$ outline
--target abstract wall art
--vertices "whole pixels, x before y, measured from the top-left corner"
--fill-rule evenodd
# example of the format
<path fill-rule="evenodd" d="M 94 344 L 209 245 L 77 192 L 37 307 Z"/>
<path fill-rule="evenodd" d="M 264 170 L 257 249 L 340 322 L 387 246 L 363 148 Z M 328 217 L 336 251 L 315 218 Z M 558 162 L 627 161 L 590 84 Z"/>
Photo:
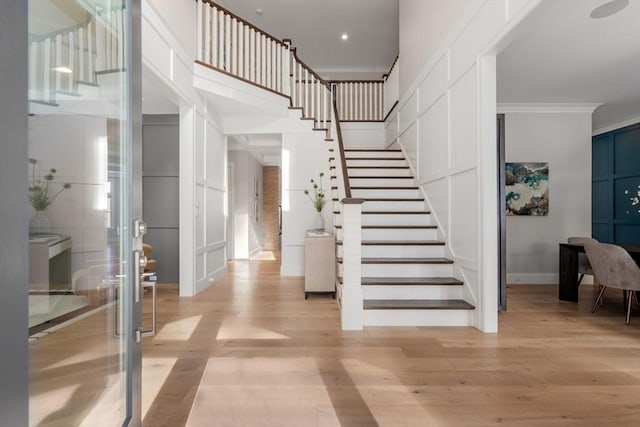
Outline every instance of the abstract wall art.
<path fill-rule="evenodd" d="M 508 162 L 505 164 L 506 174 L 506 203 L 507 215 L 547 216 L 549 211 L 549 167 L 548 163 L 532 163 Z"/>

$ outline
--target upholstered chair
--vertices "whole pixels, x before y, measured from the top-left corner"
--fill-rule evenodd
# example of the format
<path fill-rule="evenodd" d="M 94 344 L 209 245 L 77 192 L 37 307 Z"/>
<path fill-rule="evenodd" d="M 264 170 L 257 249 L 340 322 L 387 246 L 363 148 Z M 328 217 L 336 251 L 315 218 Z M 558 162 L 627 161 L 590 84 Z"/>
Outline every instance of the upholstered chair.
<path fill-rule="evenodd" d="M 626 324 L 629 325 L 632 304 L 634 299 L 637 299 L 636 292 L 640 290 L 640 269 L 634 260 L 625 249 L 617 245 L 592 242 L 585 242 L 584 246 L 595 276 L 602 287 L 595 300 L 591 312 L 595 312 L 599 303 L 601 304 L 604 291 L 609 287 L 621 289 L 627 293 L 627 307 Z"/>
<path fill-rule="evenodd" d="M 580 284 L 584 276 L 585 275 L 589 275 L 594 276 L 594 274 L 588 258 L 586 254 L 579 253 L 578 266 L 578 273 L 580 274 L 578 284 Z M 594 239 L 589 237 L 570 237 L 566 240 L 568 244 L 577 245 L 581 245 L 587 242 L 598 242 Z"/>

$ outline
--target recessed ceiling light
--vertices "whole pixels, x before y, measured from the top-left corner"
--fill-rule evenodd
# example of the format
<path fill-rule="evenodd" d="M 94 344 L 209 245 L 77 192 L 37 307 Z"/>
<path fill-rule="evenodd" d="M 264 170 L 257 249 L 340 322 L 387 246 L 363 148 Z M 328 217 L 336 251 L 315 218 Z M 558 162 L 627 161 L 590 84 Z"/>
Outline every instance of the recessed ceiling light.
<path fill-rule="evenodd" d="M 259 8 L 256 9 L 256 14 L 261 15 L 263 14 L 263 9 Z"/>
<path fill-rule="evenodd" d="M 344 33 L 341 35 L 341 39 L 343 40 L 347 40 L 348 38 L 348 34 Z"/>
<path fill-rule="evenodd" d="M 617 13 L 621 11 L 629 5 L 629 0 L 612 0 L 596 8 L 591 12 L 590 17 L 594 19 L 598 19 L 608 17 Z"/>
<path fill-rule="evenodd" d="M 63 66 L 59 66 L 52 69 L 57 72 L 66 74 L 70 74 L 73 72 L 69 67 Z"/>

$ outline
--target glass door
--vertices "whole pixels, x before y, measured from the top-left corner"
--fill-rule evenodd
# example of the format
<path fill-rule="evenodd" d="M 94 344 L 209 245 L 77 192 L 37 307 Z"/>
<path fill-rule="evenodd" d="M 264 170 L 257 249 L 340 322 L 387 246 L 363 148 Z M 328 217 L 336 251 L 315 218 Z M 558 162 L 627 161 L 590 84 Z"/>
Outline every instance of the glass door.
<path fill-rule="evenodd" d="M 29 276 L 30 426 L 115 426 L 140 424 L 140 348 L 141 296 L 139 279 L 144 225 L 135 219 L 141 214 L 140 157 L 136 148 L 140 143 L 140 29 L 139 0 L 29 0 L 29 215 Z"/>

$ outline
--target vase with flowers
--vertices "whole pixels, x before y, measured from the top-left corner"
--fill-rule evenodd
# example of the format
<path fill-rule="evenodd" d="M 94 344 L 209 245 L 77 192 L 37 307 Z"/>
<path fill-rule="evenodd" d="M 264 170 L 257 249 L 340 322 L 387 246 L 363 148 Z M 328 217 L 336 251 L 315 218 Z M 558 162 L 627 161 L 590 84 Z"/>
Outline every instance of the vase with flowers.
<path fill-rule="evenodd" d="M 56 192 L 52 191 L 50 187 L 57 173 L 56 169 L 52 168 L 41 179 L 36 177 L 36 169 L 37 159 L 30 158 L 29 162 L 31 166 L 31 182 L 28 191 L 29 204 L 35 209 L 35 215 L 31 218 L 29 227 L 32 234 L 45 233 L 49 232 L 50 224 L 45 211 L 60 194 L 71 187 L 71 183 L 63 183 L 60 189 Z"/>
<path fill-rule="evenodd" d="M 305 195 L 310 199 L 317 213 L 315 227 L 315 229 L 320 230 L 324 230 L 324 220 L 322 215 L 322 211 L 326 203 L 322 180 L 324 173 L 320 172 L 318 182 L 313 179 L 309 180 L 312 185 L 312 189 L 304 191 Z"/>

